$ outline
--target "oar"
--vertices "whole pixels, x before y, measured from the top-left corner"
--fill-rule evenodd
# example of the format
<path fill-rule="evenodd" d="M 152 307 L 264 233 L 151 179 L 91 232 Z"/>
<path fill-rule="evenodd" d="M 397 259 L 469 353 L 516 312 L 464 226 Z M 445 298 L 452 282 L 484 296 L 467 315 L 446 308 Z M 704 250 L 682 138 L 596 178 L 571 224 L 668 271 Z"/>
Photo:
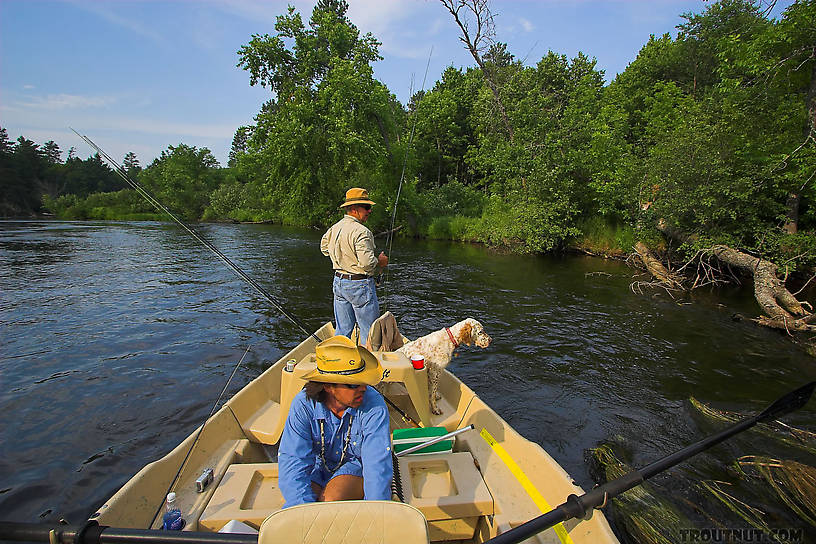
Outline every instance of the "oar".
<path fill-rule="evenodd" d="M 484 544 L 517 544 L 536 534 L 572 518 L 585 518 L 593 509 L 605 504 L 607 500 L 639 485 L 649 478 L 670 468 L 698 454 L 759 423 L 777 419 L 802 407 L 807 403 L 816 387 L 816 380 L 784 395 L 758 415 L 744 419 L 721 432 L 702 440 L 668 456 L 654 462 L 639 470 L 635 470 L 601 486 L 595 488 L 579 497 L 573 494 L 568 496 L 568 500 L 551 511 L 484 542 Z"/>

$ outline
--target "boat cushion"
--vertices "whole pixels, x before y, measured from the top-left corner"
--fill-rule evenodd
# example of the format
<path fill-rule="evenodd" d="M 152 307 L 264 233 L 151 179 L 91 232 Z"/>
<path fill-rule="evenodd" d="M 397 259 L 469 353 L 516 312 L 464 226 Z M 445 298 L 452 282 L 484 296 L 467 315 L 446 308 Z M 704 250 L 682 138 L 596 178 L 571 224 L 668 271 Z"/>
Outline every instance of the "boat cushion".
<path fill-rule="evenodd" d="M 429 544 L 428 525 L 422 513 L 410 505 L 389 501 L 340 501 L 302 504 L 273 513 L 261 524 L 258 544 L 279 544 L 283 542 L 296 542 L 302 544 L 381 544 L 397 542 L 401 544 Z"/>

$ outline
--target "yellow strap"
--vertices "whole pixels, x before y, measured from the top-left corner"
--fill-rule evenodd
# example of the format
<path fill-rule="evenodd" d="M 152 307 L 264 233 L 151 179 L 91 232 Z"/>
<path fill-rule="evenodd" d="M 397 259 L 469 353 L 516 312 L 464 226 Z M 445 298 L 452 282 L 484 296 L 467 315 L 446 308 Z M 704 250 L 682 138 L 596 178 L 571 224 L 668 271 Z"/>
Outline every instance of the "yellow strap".
<path fill-rule="evenodd" d="M 505 464 L 537 506 L 542 513 L 548 513 L 552 508 L 535 487 L 526 475 L 506 451 L 490 434 L 484 427 L 479 433 Z M 559 523 L 553 527 L 562 544 L 574 544 L 571 538 L 562 523 Z"/>

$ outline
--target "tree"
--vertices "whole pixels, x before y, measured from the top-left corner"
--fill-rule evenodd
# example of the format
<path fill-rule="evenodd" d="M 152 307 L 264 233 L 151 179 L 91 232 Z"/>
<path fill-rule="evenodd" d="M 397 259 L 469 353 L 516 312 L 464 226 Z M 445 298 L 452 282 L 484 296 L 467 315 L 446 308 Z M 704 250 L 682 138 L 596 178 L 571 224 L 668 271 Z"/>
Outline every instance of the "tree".
<path fill-rule="evenodd" d="M 490 59 L 501 51 L 491 49 L 494 45 L 493 39 L 495 34 L 494 16 L 489 5 L 489 0 L 439 0 L 453 17 L 462 34 L 459 39 L 463 42 L 485 77 L 497 106 L 500 111 L 503 124 L 511 142 L 514 138 L 514 131 L 507 114 L 505 105 L 500 95 L 499 86 L 494 75 L 483 58 L 483 54 L 490 53 Z"/>
<path fill-rule="evenodd" d="M 58 144 L 51 140 L 50 140 L 43 144 L 42 151 L 44 157 L 48 163 L 52 164 L 57 164 L 61 163 L 61 151 L 59 148 Z"/>
<path fill-rule="evenodd" d="M 248 146 L 248 142 L 253 130 L 253 127 L 245 126 L 240 126 L 236 131 L 232 142 L 231 149 L 229 154 L 228 165 L 231 168 L 236 166 L 238 157 L 239 155 L 247 152 Z"/>
<path fill-rule="evenodd" d="M 128 152 L 125 156 L 123 160 L 123 166 L 127 174 L 132 180 L 138 180 L 138 175 L 142 170 L 138 158 L 134 152 Z"/>
<path fill-rule="evenodd" d="M 250 73 L 250 85 L 260 84 L 275 93 L 275 98 L 266 103 L 256 118 L 256 126 L 247 144 L 247 153 L 237 155 L 238 170 L 247 172 L 265 200 L 257 205 L 271 211 L 281 221 L 297 224 L 325 224 L 331 222 L 344 192 L 351 183 L 368 185 L 374 197 L 384 187 L 392 193 L 394 162 L 389 161 L 389 145 L 396 130 L 390 94 L 384 86 L 373 78 L 372 62 L 380 59 L 377 40 L 370 34 L 362 35 L 346 16 L 347 4 L 343 0 L 320 1 L 314 8 L 307 27 L 293 7 L 276 19 L 276 36 L 256 35 L 238 51 L 239 65 Z"/>
<path fill-rule="evenodd" d="M 177 146 L 170 146 L 139 175 L 139 181 L 163 203 L 170 210 L 188 219 L 200 219 L 209 201 L 210 194 L 220 183 L 222 175 L 217 161 L 209 149 L 181 144 Z"/>

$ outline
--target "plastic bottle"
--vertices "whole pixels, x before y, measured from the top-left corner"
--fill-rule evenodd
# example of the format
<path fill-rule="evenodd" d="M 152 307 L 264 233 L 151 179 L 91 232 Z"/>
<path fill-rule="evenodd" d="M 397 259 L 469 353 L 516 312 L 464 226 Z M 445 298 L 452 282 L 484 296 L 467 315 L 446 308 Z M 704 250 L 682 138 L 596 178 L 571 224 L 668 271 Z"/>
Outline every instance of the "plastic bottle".
<path fill-rule="evenodd" d="M 182 516 L 181 510 L 180 509 L 176 502 L 176 492 L 172 492 L 167 495 L 166 504 L 166 512 L 163 517 L 163 523 L 162 528 L 165 530 L 182 530 L 186 523 Z"/>

